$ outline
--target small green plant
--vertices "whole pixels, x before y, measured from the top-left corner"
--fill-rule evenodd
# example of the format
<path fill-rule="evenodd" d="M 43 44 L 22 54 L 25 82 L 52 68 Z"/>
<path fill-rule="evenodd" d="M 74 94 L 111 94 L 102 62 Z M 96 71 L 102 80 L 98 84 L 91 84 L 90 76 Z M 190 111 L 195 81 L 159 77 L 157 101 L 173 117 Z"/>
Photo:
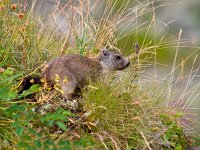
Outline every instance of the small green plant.
<path fill-rule="evenodd" d="M 164 147 L 166 147 L 165 149 L 171 148 L 177 150 L 182 150 L 187 148 L 187 141 L 185 135 L 183 131 L 183 129 L 180 125 L 179 126 L 175 120 L 175 119 L 179 119 L 175 116 L 177 115 L 174 115 L 170 117 L 169 114 L 161 114 L 160 117 L 162 122 L 166 128 L 166 130 L 162 136 L 162 140 Z M 181 117 L 180 115 L 179 118 Z"/>
<path fill-rule="evenodd" d="M 51 126 L 56 125 L 63 130 L 66 131 L 67 129 L 66 125 L 65 125 L 67 121 L 67 117 L 65 116 L 73 116 L 73 115 L 70 111 L 66 111 L 62 109 L 58 109 L 54 114 L 46 114 L 46 115 L 41 117 L 41 122 L 48 125 L 49 127 L 53 127 Z"/>

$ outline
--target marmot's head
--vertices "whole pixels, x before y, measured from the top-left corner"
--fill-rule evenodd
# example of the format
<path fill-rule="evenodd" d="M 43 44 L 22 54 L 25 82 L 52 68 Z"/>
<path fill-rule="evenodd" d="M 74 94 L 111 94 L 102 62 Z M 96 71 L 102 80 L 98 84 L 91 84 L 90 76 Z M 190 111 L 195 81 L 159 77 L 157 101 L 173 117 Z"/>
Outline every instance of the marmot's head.
<path fill-rule="evenodd" d="M 123 57 L 120 53 L 114 51 L 108 50 L 105 48 L 100 51 L 99 60 L 100 64 L 103 66 L 103 70 L 105 71 L 109 71 L 120 70 L 125 69 L 128 65 L 129 67 L 130 62 L 127 58 Z"/>

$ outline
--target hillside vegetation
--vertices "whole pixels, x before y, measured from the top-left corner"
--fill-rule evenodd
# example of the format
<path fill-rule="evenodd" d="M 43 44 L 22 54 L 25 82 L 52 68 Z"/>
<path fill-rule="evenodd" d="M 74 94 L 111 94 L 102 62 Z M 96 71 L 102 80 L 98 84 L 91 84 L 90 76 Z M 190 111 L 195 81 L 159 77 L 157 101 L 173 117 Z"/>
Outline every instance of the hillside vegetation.
<path fill-rule="evenodd" d="M 186 128 L 181 124 L 181 120 L 187 115 L 187 111 L 168 105 L 173 101 L 169 99 L 172 89 L 164 87 L 164 85 L 148 85 L 143 82 L 141 76 L 148 65 L 152 65 L 149 60 L 156 60 L 156 52 L 160 49 L 178 48 L 177 43 L 181 42 L 179 33 L 176 40 L 170 42 L 170 38 L 161 37 L 151 40 L 153 33 L 150 33 L 150 29 L 154 29 L 155 14 L 152 5 L 147 1 L 133 8 L 138 10 L 137 15 L 128 9 L 128 2 L 123 4 L 111 2 L 106 3 L 104 13 L 99 19 L 95 19 L 90 16 L 90 10 L 80 0 L 80 5 L 74 4 L 77 9 L 82 10 L 82 12 L 73 11 L 73 7 L 68 11 L 71 23 L 68 33 L 64 35 L 56 29 L 46 23 L 41 22 L 42 18 L 34 18 L 31 10 L 26 10 L 23 3 L 10 4 L 10 1 L 4 0 L 0 2 L 0 120 L 0 149 L 27 149 L 31 150 L 42 149 L 50 150 L 53 149 L 100 149 L 129 150 L 147 149 L 151 150 L 169 149 L 184 150 L 191 146 L 195 145 L 194 135 L 188 133 Z M 127 37 L 128 35 L 132 41 L 132 48 L 126 50 L 122 48 L 122 52 L 128 55 L 131 61 L 131 65 L 124 71 L 109 74 L 95 83 L 91 82 L 87 89 L 82 90 L 83 96 L 78 99 L 81 105 L 80 110 L 74 111 L 64 106 L 59 89 L 49 89 L 44 86 L 35 84 L 29 89 L 18 95 L 23 78 L 34 75 L 40 75 L 40 68 L 49 60 L 54 57 L 70 53 L 75 53 L 91 57 L 96 55 L 101 47 L 108 45 L 111 47 L 122 47 L 123 43 L 121 40 Z M 121 30 L 127 24 L 131 24 L 137 20 L 138 18 L 138 24 L 134 24 L 135 27 L 128 32 Z M 140 24 L 139 20 L 145 16 L 153 16 L 148 23 Z M 54 13 L 59 10 L 65 12 L 65 6 L 60 10 L 60 4 Z"/>

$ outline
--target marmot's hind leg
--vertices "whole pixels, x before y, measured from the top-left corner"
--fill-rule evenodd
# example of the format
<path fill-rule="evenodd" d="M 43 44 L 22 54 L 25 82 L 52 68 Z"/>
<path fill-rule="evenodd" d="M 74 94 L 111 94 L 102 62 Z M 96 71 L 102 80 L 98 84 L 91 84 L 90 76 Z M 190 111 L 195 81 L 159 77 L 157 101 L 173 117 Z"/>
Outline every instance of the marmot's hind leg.
<path fill-rule="evenodd" d="M 62 97 L 67 100 L 72 100 L 73 99 L 73 95 L 75 91 L 77 84 L 76 80 L 74 79 L 67 80 L 66 78 L 64 79 L 62 78 L 61 82 L 60 80 L 60 85 L 62 92 Z"/>

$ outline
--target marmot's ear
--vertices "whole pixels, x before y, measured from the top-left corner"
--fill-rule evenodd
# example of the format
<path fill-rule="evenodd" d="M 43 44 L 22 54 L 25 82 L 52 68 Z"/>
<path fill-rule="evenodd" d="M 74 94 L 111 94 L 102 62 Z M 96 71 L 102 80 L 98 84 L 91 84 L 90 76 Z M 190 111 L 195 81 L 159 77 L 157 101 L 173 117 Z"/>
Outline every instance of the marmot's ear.
<path fill-rule="evenodd" d="M 109 54 L 108 50 L 106 48 L 102 48 L 104 49 L 101 49 L 101 54 L 105 55 L 103 56 L 108 56 Z"/>

